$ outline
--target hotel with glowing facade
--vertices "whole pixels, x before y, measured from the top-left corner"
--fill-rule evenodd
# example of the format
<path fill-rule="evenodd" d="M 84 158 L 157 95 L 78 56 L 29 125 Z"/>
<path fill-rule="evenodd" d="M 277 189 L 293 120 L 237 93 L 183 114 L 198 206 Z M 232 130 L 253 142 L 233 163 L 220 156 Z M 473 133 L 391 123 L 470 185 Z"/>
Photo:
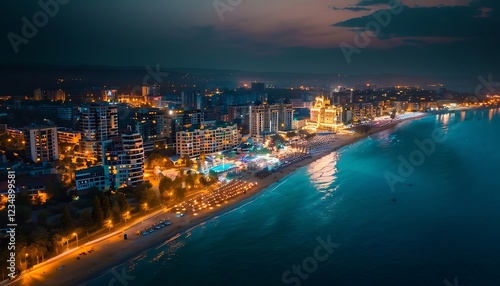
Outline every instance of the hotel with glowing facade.
<path fill-rule="evenodd" d="M 181 156 L 197 157 L 203 154 L 206 155 L 229 150 L 236 147 L 239 143 L 239 132 L 236 124 L 225 124 L 219 125 L 196 128 L 191 128 L 184 131 L 177 132 L 176 137 L 176 147 L 177 153 Z"/>

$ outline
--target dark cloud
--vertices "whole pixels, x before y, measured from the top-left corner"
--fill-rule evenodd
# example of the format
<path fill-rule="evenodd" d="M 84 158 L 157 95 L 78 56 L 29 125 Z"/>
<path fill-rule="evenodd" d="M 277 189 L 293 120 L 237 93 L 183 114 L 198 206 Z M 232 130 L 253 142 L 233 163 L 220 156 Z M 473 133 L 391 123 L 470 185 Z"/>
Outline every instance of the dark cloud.
<path fill-rule="evenodd" d="M 33 14 L 40 10 L 37 1 L 19 1 L 0 4 L 6 13 L 0 19 L 0 34 L 4 38 L 0 43 L 0 63 L 35 63 L 64 65 L 156 66 L 171 67 L 237 69 L 259 71 L 271 71 L 365 73 L 447 74 L 452 73 L 484 74 L 495 73 L 499 70 L 500 57 L 498 52 L 500 23 L 500 0 L 475 0 L 469 6 L 414 8 L 405 7 L 400 14 L 391 16 L 390 24 L 382 29 L 377 41 L 384 44 L 382 48 L 373 42 L 354 56 L 351 64 L 347 63 L 338 45 L 343 40 L 352 40 L 354 33 L 345 32 L 365 27 L 366 23 L 374 20 L 373 14 L 349 19 L 355 11 L 369 11 L 387 7 L 375 5 L 389 5 L 389 0 L 357 0 L 358 4 L 347 7 L 332 7 L 325 18 L 306 25 L 288 25 L 289 13 L 294 11 L 294 6 L 284 7 L 281 14 L 266 15 L 266 20 L 275 15 L 277 21 L 261 23 L 250 7 L 254 2 L 240 6 L 225 14 L 226 20 L 221 23 L 210 1 L 194 0 L 189 1 L 125 0 L 87 0 L 83 1 L 72 1 L 60 9 L 59 13 L 26 44 L 21 44 L 19 54 L 15 54 L 6 36 L 10 31 L 21 35 L 22 17 L 32 18 Z M 336 15 L 348 20 L 334 24 L 325 33 L 331 32 L 331 44 L 326 48 L 327 44 L 318 45 L 315 38 L 308 39 L 309 32 L 327 28 Z M 247 19 L 244 25 L 232 25 L 230 19 Z M 260 29 L 252 29 L 252 23 L 262 24 Z M 421 0 L 413 0 L 416 5 Z M 192 1 L 200 4 L 193 6 Z M 306 14 L 304 20 L 311 16 Z"/>
<path fill-rule="evenodd" d="M 371 6 L 384 5 L 388 5 L 389 3 L 393 3 L 396 1 L 392 0 L 363 0 L 356 4 L 355 6 Z"/>
<path fill-rule="evenodd" d="M 345 7 L 341 8 L 337 7 L 331 7 L 333 11 L 334 10 L 341 10 L 354 11 L 358 12 L 356 11 L 371 11 L 371 9 L 363 7 Z"/>
<path fill-rule="evenodd" d="M 391 13 L 391 18 L 388 25 L 382 28 L 378 37 L 382 39 L 387 39 L 393 37 L 437 37 L 460 38 L 472 38 L 497 39 L 497 32 L 500 27 L 500 19 L 496 17 L 476 17 L 482 14 L 477 8 L 464 6 L 444 7 L 426 7 L 410 8 L 405 6 L 401 13 L 395 15 Z M 361 28 L 365 27 L 368 23 L 375 21 L 374 14 L 390 13 L 389 10 L 382 10 L 369 15 L 350 19 L 333 25 L 339 27 Z"/>

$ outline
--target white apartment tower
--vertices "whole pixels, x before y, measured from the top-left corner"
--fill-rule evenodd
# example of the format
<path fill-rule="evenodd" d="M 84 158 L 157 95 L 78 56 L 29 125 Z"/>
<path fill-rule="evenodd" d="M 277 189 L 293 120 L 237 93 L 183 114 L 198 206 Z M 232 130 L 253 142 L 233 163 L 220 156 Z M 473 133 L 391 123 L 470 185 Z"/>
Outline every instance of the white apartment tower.
<path fill-rule="evenodd" d="M 106 178 L 106 185 L 116 188 L 126 185 L 135 185 L 144 181 L 144 150 L 143 141 L 141 135 L 137 133 L 130 133 L 128 134 L 121 134 L 119 137 L 103 141 L 102 150 L 102 165 L 104 169 L 104 175 Z"/>
<path fill-rule="evenodd" d="M 82 135 L 82 140 L 80 145 L 82 153 L 83 153 L 90 157 L 99 158 L 101 154 L 101 142 L 110 139 L 118 137 L 118 117 L 117 106 L 113 104 L 95 104 L 97 105 L 83 106 L 79 108 L 79 112 L 80 116 L 79 121 L 79 128 Z"/>
<path fill-rule="evenodd" d="M 37 162 L 48 162 L 56 160 L 59 158 L 58 148 L 57 133 L 57 126 L 39 126 L 33 125 L 25 128 L 25 137 L 27 152 L 27 154 L 32 161 Z"/>
<path fill-rule="evenodd" d="M 251 106 L 250 105 L 249 112 L 250 137 L 259 138 L 269 134 L 273 134 L 279 131 L 286 131 L 292 129 L 293 119 L 293 111 L 292 104 L 277 104 L 273 105 L 263 104 L 265 105 Z"/>

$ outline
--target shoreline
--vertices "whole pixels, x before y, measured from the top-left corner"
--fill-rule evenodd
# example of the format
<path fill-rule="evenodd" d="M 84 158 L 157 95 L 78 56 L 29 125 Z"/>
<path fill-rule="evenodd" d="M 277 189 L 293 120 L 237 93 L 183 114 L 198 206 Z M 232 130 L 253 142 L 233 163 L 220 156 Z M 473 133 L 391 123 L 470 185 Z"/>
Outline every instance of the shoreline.
<path fill-rule="evenodd" d="M 192 229 L 241 207 L 259 198 L 258 194 L 273 187 L 273 185 L 282 183 L 297 170 L 308 165 L 325 156 L 377 133 L 395 128 L 401 123 L 440 113 L 430 113 L 419 114 L 415 116 L 394 121 L 382 127 L 372 128 L 368 133 L 351 135 L 340 135 L 334 140 L 306 159 L 294 163 L 286 167 L 281 172 L 275 173 L 263 179 L 253 177 L 245 180 L 251 182 L 258 182 L 258 185 L 249 191 L 232 199 L 226 204 L 212 210 L 205 211 L 198 216 L 187 215 L 181 218 L 176 218 L 174 214 L 164 211 L 151 220 L 155 222 L 160 218 L 168 217 L 173 224 L 165 229 L 161 229 L 147 236 L 136 236 L 132 229 L 148 225 L 144 224 L 130 226 L 125 232 L 129 234 L 129 240 L 124 241 L 121 233 L 97 243 L 80 247 L 75 253 L 96 247 L 96 254 L 90 254 L 77 262 L 72 254 L 39 268 L 34 269 L 20 278 L 5 285 L 84 285 L 102 277 L 114 270 L 121 275 L 122 269 L 113 270 L 129 261 L 138 259 L 151 249 L 160 247 L 169 241 L 176 239 Z M 446 113 L 460 112 L 468 110 L 454 110 Z M 118 274 L 114 273 L 109 277 L 110 281 Z M 64 266 L 63 271 L 56 270 L 59 266 Z M 182 228 L 176 227 L 182 224 Z"/>

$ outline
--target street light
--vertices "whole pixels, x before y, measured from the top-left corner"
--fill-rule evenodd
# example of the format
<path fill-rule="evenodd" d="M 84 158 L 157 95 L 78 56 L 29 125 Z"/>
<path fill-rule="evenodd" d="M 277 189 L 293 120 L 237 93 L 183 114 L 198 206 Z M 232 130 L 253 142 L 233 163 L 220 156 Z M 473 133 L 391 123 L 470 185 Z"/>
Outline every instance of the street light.
<path fill-rule="evenodd" d="M 76 236 L 77 248 L 79 244 L 78 243 L 78 237 L 77 233 L 73 233 L 74 236 Z"/>
<path fill-rule="evenodd" d="M 25 254 L 25 259 L 26 269 L 28 269 L 27 261 L 28 253 Z"/>
<path fill-rule="evenodd" d="M 64 238 L 66 241 L 67 247 L 67 251 L 69 248 L 68 243 L 68 241 L 69 243 L 68 238 Z"/>
<path fill-rule="evenodd" d="M 108 220 L 108 233 L 110 233 L 110 229 L 113 227 L 112 222 L 112 220 Z"/>
<path fill-rule="evenodd" d="M 125 226 L 126 226 L 126 220 L 130 218 L 129 213 L 129 211 L 128 211 L 121 216 L 123 217 Z"/>

